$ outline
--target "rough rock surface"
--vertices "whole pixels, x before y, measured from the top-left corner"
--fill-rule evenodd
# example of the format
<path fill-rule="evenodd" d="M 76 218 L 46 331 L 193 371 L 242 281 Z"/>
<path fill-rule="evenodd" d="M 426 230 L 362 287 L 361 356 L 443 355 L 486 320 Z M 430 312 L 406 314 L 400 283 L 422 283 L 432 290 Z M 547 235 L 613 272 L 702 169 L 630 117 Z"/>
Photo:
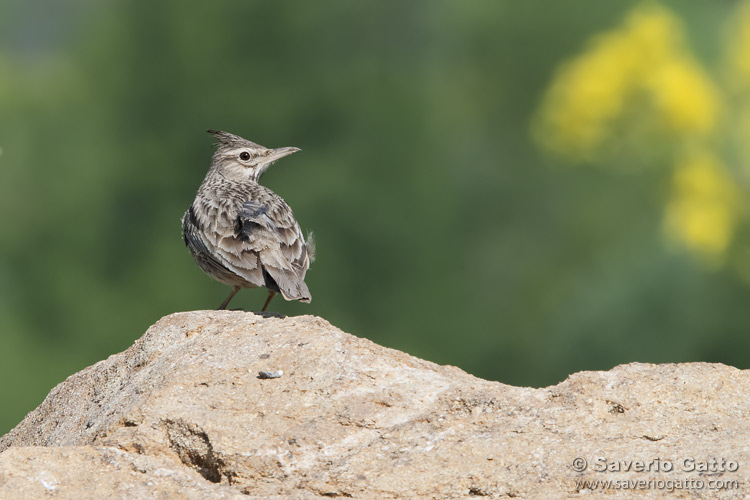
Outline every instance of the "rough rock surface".
<path fill-rule="evenodd" d="M 350 335 L 315 317 L 263 318 L 252 313 L 215 311 L 172 314 L 156 323 L 133 346 L 70 377 L 51 391 L 45 401 L 0 441 L 0 499 L 58 498 L 186 499 L 417 498 L 629 498 L 744 498 L 750 491 L 750 426 L 748 420 L 750 373 L 722 365 L 701 363 L 674 365 L 628 364 L 606 372 L 581 372 L 548 389 L 519 388 L 478 379 L 454 367 L 437 365 Z M 259 379 L 260 371 L 282 372 L 278 378 Z M 613 481 L 609 489 L 581 481 Z"/>

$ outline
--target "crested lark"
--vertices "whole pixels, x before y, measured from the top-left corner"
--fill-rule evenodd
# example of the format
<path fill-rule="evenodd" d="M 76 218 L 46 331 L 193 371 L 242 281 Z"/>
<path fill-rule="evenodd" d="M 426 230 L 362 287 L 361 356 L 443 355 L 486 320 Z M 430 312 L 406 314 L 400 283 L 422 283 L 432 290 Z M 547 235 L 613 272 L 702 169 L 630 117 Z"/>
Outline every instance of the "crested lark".
<path fill-rule="evenodd" d="M 265 287 L 270 291 L 262 311 L 266 310 L 272 298 L 280 292 L 286 300 L 311 301 L 311 295 L 303 278 L 314 256 L 314 246 L 310 235 L 306 241 L 289 206 L 280 196 L 258 183 L 260 178 L 267 168 L 277 160 L 300 150 L 294 147 L 269 149 L 227 132 L 209 130 L 218 140 L 210 168 L 198 191 L 194 201 L 182 219 L 183 239 L 194 258 L 203 271 L 216 280 L 232 287 L 232 291 L 218 309 L 225 309 L 231 299 L 242 288 Z"/>

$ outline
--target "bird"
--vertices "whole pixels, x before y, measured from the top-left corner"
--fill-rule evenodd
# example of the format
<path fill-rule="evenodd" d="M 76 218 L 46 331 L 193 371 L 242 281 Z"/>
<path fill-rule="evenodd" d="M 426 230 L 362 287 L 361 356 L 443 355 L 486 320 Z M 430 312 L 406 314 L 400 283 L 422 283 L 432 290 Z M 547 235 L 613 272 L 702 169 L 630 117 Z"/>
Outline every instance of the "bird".
<path fill-rule="evenodd" d="M 276 161 L 299 151 L 295 146 L 270 149 L 233 134 L 217 130 L 207 130 L 217 139 L 210 167 L 192 203 L 182 218 L 183 240 L 199 267 L 212 278 L 231 287 L 231 292 L 218 309 L 224 310 L 238 291 L 243 288 L 266 287 L 269 294 L 261 311 L 265 311 L 276 294 L 280 293 L 287 301 L 296 300 L 307 303 L 311 302 L 311 295 L 304 278 L 316 254 L 312 232 L 305 238 L 290 207 L 281 196 L 259 183 L 262 174 Z"/>

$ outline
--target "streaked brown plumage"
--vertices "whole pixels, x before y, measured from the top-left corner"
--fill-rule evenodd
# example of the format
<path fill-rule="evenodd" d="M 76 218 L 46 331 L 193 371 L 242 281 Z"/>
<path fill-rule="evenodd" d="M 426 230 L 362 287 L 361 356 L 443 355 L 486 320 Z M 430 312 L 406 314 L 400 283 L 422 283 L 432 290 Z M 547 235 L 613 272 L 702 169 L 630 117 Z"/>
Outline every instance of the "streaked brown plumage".
<path fill-rule="evenodd" d="M 311 301 L 311 295 L 303 278 L 314 256 L 314 248 L 311 237 L 306 241 L 290 207 L 282 198 L 257 182 L 264 171 L 277 160 L 300 150 L 294 147 L 269 149 L 229 133 L 209 130 L 218 140 L 211 166 L 197 193 L 194 201 L 182 219 L 183 239 L 194 258 L 203 271 L 216 280 L 232 287 L 232 292 L 218 309 L 224 309 L 240 288 L 267 287 L 269 292 L 263 312 L 278 291 L 287 300 Z"/>

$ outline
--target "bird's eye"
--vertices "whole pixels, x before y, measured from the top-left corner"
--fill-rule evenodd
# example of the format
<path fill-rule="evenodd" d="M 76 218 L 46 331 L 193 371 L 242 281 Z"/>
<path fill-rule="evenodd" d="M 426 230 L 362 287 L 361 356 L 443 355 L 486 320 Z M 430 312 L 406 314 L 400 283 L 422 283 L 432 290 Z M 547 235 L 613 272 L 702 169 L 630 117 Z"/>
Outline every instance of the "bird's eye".
<path fill-rule="evenodd" d="M 242 161 L 246 161 L 249 160 L 251 155 L 248 152 L 244 151 L 240 153 L 239 157 Z"/>

